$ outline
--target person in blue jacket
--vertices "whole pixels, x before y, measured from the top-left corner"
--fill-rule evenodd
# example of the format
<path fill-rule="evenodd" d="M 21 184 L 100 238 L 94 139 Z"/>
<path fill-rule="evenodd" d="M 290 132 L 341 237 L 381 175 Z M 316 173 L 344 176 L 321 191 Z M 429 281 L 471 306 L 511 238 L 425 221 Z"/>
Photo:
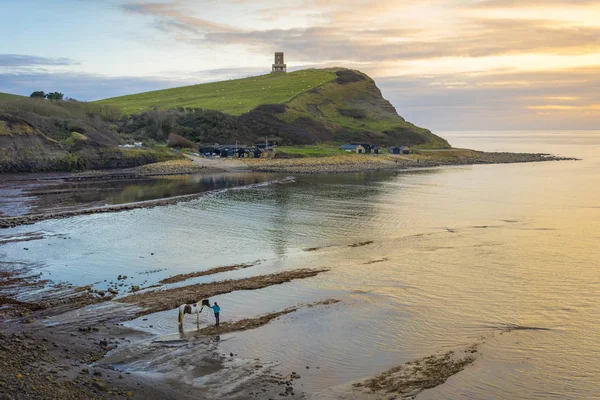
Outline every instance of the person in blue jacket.
<path fill-rule="evenodd" d="M 214 311 L 215 321 L 216 321 L 215 326 L 219 326 L 220 307 L 219 306 L 217 302 L 214 302 L 214 305 L 209 307 Z"/>

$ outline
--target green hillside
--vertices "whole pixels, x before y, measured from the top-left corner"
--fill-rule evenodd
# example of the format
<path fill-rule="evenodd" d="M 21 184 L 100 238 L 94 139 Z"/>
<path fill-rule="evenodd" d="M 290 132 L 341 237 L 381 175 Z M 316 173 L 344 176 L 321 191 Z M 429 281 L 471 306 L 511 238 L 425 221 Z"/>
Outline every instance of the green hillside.
<path fill-rule="evenodd" d="M 284 74 L 271 74 L 241 79 L 195 85 L 117 97 L 98 101 L 97 103 L 116 106 L 129 115 L 156 107 L 166 109 L 180 107 L 185 107 L 217 110 L 232 115 L 240 115 L 250 111 L 260 105 L 285 103 L 298 94 L 332 80 L 336 79 L 335 70 L 305 70 Z"/>
<path fill-rule="evenodd" d="M 138 140 L 152 139 L 158 141 L 165 141 L 171 132 L 197 143 L 232 143 L 236 141 L 250 144 L 266 136 L 275 137 L 284 145 L 303 145 L 327 142 L 365 142 L 383 145 L 406 145 L 433 148 L 450 148 L 446 141 L 427 130 L 416 126 L 400 117 L 393 106 L 383 98 L 373 79 L 360 72 L 341 68 L 320 70 L 312 69 L 283 74 L 272 74 L 255 77 L 162 90 L 102 100 L 95 104 L 115 106 L 129 116 L 118 129 L 125 137 Z"/>
<path fill-rule="evenodd" d="M 4 93 L 0 92 L 0 101 L 8 100 L 12 100 L 22 98 L 24 97 L 22 96 L 12 94 Z"/>

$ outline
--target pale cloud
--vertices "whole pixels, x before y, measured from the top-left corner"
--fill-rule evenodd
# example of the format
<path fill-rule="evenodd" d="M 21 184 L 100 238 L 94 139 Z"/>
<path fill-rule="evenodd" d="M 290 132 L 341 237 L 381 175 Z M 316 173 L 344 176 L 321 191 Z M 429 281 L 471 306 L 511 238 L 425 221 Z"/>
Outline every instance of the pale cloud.
<path fill-rule="evenodd" d="M 65 66 L 78 64 L 75 61 L 68 58 L 51 58 L 28 55 L 10 54 L 0 54 L 0 68 L 4 67 L 9 68 L 18 68 L 40 66 Z"/>
<path fill-rule="evenodd" d="M 185 31 L 202 34 L 208 32 L 228 32 L 239 31 L 236 28 L 226 24 L 217 23 L 210 20 L 194 16 L 194 11 L 187 6 L 185 2 L 181 1 L 171 1 L 162 3 L 146 3 L 142 2 L 130 3 L 123 5 L 124 9 L 129 12 L 156 17 L 156 26 L 166 31 L 172 29 Z"/>
<path fill-rule="evenodd" d="M 556 110 L 563 111 L 567 110 L 571 111 L 572 110 L 585 111 L 596 110 L 600 111 L 600 104 L 582 105 L 558 105 L 555 104 L 551 105 L 535 105 L 527 106 L 528 109 L 537 110 Z"/>
<path fill-rule="evenodd" d="M 467 6 L 459 7 L 461 1 L 451 7 L 445 2 L 429 2 L 425 5 L 411 5 L 407 2 L 397 1 L 384 1 L 375 3 L 361 0 L 337 1 L 322 5 L 311 0 L 300 1 L 303 10 L 309 7 L 321 11 L 321 16 L 329 23 L 305 27 L 291 27 L 284 29 L 241 27 L 214 23 L 194 16 L 187 3 L 177 1 L 165 3 L 139 4 L 130 4 L 123 6 L 129 11 L 137 12 L 155 18 L 154 23 L 164 31 L 171 32 L 178 41 L 190 43 L 197 46 L 204 42 L 218 45 L 245 46 L 254 51 L 270 52 L 274 49 L 279 48 L 302 60 L 311 60 L 315 62 L 330 62 L 341 60 L 366 62 L 425 60 L 458 57 L 464 59 L 536 53 L 558 55 L 600 54 L 600 26 L 564 24 L 562 20 L 509 18 L 487 13 L 483 16 L 468 16 L 472 9 Z M 271 18 L 275 18 L 275 13 L 284 13 L 280 7 L 271 10 Z M 294 14 L 294 10 L 287 9 L 288 14 Z M 452 17 L 445 16 L 450 10 Z M 266 13 L 265 8 L 258 13 Z"/>

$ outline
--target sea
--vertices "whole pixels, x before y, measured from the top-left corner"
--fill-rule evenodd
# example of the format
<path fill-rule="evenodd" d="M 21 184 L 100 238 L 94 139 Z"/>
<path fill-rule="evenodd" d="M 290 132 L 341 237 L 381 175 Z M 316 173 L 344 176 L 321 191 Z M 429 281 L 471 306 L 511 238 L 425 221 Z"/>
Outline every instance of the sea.
<path fill-rule="evenodd" d="M 257 329 L 220 336 L 219 351 L 244 359 L 256 359 L 283 371 L 300 371 L 297 389 L 314 392 L 376 374 L 409 361 L 478 343 L 477 361 L 439 386 L 422 392 L 417 399 L 600 399 L 600 131 L 472 131 L 468 132 L 437 132 L 455 147 L 492 151 L 549 153 L 579 160 L 533 163 L 445 167 L 416 170 L 324 175 L 296 175 L 294 182 L 274 184 L 282 175 L 244 173 L 156 179 L 148 182 L 91 185 L 68 202 L 115 204 L 179 194 L 206 192 L 194 200 L 167 206 L 46 221 L 0 231 L 0 262 L 28 266 L 48 280 L 104 288 L 119 275 L 128 275 L 127 283 L 148 286 L 168 276 L 241 263 L 257 263 L 252 267 L 195 279 L 176 285 L 246 277 L 298 268 L 328 268 L 328 273 L 258 290 L 217 295 L 222 321 L 253 317 L 289 307 L 334 298 L 341 303 L 300 309 Z M 127 322 L 128 326 L 148 332 L 158 339 L 178 335 L 175 311 L 165 311 Z M 180 368 L 176 360 L 165 357 L 154 362 L 120 366 L 127 371 L 153 373 Z M 38 235 L 38 240 L 11 243 L 6 238 L 26 235 Z M 202 380 L 187 368 L 181 372 L 189 380 Z M 7 210 L 24 210 L 6 201 L 0 203 Z M 36 196 L 34 191 L 21 197 L 29 202 Z M 194 329 L 190 318 L 185 329 Z"/>

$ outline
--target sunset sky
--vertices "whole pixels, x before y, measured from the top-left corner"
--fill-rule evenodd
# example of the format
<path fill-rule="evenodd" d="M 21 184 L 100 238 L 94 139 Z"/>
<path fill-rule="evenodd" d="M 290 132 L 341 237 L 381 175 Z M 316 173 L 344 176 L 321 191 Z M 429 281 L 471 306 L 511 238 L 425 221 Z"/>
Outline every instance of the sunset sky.
<path fill-rule="evenodd" d="M 437 130 L 482 129 L 598 129 L 600 125 L 600 0 L 541 0 L 533 1 L 501 0 L 408 1 L 324 0 L 247 1 L 243 0 L 133 1 L 121 0 L 0 0 L 0 37 L 0 91 L 28 95 L 34 90 L 59 91 L 79 100 L 92 100 L 149 90 L 268 73 L 274 51 L 284 51 L 290 70 L 312 67 L 341 66 L 358 69 L 370 75 L 403 117 L 419 125 Z"/>

